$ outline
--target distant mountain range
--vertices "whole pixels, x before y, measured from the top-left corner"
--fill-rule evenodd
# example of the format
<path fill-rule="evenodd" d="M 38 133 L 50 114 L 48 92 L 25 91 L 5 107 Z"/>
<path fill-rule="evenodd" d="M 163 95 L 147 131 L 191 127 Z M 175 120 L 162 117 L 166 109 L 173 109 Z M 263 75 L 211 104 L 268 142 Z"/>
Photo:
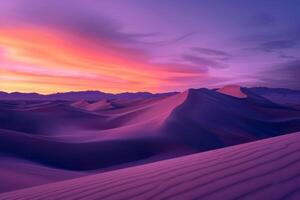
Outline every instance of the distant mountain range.
<path fill-rule="evenodd" d="M 104 99 L 137 99 L 153 97 L 158 97 L 169 96 L 175 94 L 176 94 L 176 92 L 164 93 L 160 93 L 154 94 L 147 92 L 140 92 L 132 93 L 128 92 L 116 94 L 109 93 L 105 93 L 100 91 L 81 91 L 75 92 L 71 91 L 73 92 L 57 93 L 46 95 L 35 93 L 29 93 L 11 92 L 13 93 L 0 92 L 0 100 L 39 100 L 43 101 L 45 100 L 50 101 L 54 100 L 75 101 L 79 100 L 96 101 Z"/>
<path fill-rule="evenodd" d="M 100 91 L 74 91 L 62 93 L 57 93 L 46 95 L 41 94 L 37 93 L 25 93 L 15 92 L 9 93 L 0 91 L 0 100 L 20 100 L 51 101 L 55 100 L 72 101 L 84 100 L 89 101 L 96 101 L 104 99 L 142 99 L 146 98 L 170 96 L 178 93 L 179 92 L 160 93 L 138 92 L 134 93 L 128 92 L 116 94 L 109 93 L 105 93 Z M 246 89 L 251 92 L 268 99 L 273 101 L 277 103 L 292 104 L 300 104 L 299 100 L 300 98 L 300 91 L 283 88 L 275 88 L 259 87 L 247 88 L 243 87 L 240 89 Z"/>

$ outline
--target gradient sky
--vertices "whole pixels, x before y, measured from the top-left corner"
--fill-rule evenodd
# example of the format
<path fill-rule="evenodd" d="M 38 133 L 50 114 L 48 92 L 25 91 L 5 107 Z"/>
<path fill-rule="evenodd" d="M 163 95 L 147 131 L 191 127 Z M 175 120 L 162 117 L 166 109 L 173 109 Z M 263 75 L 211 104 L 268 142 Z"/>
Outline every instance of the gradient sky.
<path fill-rule="evenodd" d="M 139 91 L 161 92 L 172 91 L 181 91 L 188 88 L 217 87 L 229 84 L 238 84 L 246 86 L 267 86 L 300 89 L 300 0 L 163 0 L 16 0 L 0 0 L 0 90 L 10 92 L 14 91 L 47 93 L 86 90 L 98 90 L 115 93 L 128 91 L 132 92 Z"/>

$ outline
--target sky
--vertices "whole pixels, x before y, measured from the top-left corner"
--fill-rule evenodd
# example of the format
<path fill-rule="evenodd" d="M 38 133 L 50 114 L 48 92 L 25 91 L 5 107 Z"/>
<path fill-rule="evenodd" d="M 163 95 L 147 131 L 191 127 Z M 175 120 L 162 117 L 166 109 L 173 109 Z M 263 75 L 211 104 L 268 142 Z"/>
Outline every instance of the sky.
<path fill-rule="evenodd" d="M 146 91 L 153 92 L 183 91 L 189 88 L 199 88 L 204 87 L 213 88 L 231 84 L 237 84 L 250 87 L 255 86 L 280 87 L 300 89 L 300 0 L 137 0 L 0 0 L 0 91 L 13 92 L 36 92 L 44 94 L 69 91 L 96 90 L 113 93 Z"/>

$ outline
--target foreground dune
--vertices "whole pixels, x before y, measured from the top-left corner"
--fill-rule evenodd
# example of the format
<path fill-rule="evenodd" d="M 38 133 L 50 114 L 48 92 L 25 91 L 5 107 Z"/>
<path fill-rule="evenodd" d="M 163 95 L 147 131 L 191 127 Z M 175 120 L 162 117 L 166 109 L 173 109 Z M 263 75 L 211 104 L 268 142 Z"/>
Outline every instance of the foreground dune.
<path fill-rule="evenodd" d="M 20 159 L 7 156 L 0 156 L 0 177 L 3 182 L 0 186 L 0 193 L 3 192 L 29 187 L 60 181 L 75 178 L 90 174 L 87 172 L 81 172 L 65 170 L 44 166 L 37 163 L 31 162 L 27 160 Z"/>
<path fill-rule="evenodd" d="M 21 199 L 25 200 L 50 199 L 148 199 L 260 199 L 300 199 L 300 133 L 286 135 L 272 138 L 211 151 L 191 155 L 144 165 L 84 177 L 15 191 L 0 194 L 0 200 L 6 200 Z"/>

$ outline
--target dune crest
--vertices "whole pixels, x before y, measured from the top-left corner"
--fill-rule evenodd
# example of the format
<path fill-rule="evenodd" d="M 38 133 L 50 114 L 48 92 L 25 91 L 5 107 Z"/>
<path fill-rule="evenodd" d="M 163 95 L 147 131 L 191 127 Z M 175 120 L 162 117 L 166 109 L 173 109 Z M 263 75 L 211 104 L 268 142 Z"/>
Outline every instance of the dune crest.
<path fill-rule="evenodd" d="M 235 97 L 240 98 L 247 98 L 247 95 L 241 91 L 241 87 L 237 85 L 227 85 L 229 86 L 225 86 L 217 90 L 219 92 L 223 94 L 224 94 Z"/>

